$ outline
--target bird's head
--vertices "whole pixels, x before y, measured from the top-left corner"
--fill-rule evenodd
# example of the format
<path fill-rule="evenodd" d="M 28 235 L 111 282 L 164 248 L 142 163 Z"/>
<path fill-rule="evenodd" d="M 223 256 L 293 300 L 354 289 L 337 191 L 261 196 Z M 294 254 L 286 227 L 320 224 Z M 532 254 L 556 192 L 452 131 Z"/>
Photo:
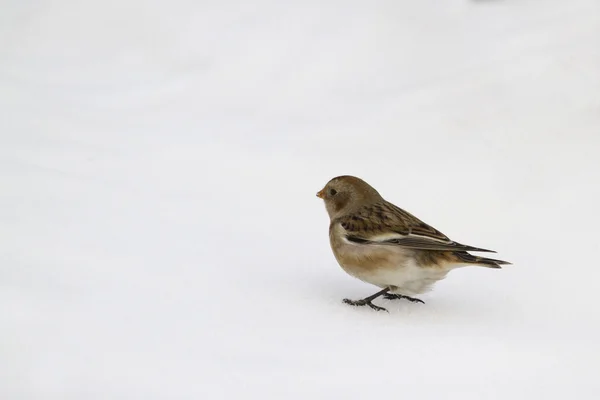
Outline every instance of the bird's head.
<path fill-rule="evenodd" d="M 382 199 L 378 192 L 366 182 L 354 176 L 339 176 L 330 180 L 317 194 L 318 197 L 324 200 L 326 208 L 331 220 L 355 210 L 365 205 L 370 204 Z"/>

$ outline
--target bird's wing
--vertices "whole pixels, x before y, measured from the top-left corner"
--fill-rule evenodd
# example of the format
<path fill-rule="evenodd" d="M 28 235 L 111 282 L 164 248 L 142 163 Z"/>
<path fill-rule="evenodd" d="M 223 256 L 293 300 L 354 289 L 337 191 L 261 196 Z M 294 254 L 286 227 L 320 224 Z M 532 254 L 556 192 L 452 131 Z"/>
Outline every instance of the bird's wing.
<path fill-rule="evenodd" d="M 411 214 L 387 202 L 381 202 L 365 206 L 353 213 L 341 217 L 336 220 L 345 231 L 346 239 L 355 243 L 368 244 L 395 245 L 407 248 L 427 250 L 446 251 L 471 251 L 490 252 L 494 251 L 461 244 L 451 240 L 444 234 L 420 220 Z"/>

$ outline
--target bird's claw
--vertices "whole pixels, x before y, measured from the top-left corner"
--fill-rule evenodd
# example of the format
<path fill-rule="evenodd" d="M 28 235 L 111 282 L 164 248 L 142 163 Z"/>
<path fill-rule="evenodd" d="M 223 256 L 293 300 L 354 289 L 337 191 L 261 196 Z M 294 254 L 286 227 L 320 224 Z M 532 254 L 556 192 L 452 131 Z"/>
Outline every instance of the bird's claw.
<path fill-rule="evenodd" d="M 403 295 L 397 294 L 386 293 L 385 295 L 384 293 L 384 298 L 389 300 L 404 299 L 405 299 L 411 302 L 425 304 L 425 302 L 417 298 L 415 298 Z"/>
<path fill-rule="evenodd" d="M 375 305 L 370 301 L 360 300 L 353 301 L 355 300 L 345 299 L 343 299 L 343 302 L 350 305 L 355 306 L 363 306 L 367 305 L 368 306 L 372 309 L 378 311 L 383 311 L 390 312 L 386 309 Z"/>

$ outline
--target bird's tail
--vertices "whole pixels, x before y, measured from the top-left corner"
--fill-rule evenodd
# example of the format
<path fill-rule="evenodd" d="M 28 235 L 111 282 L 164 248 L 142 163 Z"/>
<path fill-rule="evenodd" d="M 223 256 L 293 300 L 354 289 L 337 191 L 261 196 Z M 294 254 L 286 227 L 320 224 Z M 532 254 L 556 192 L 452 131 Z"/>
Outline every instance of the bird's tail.
<path fill-rule="evenodd" d="M 454 254 L 458 259 L 461 263 L 477 265 L 492 268 L 501 268 L 501 265 L 511 265 L 511 263 L 506 261 L 494 259 L 475 256 L 466 252 L 454 252 Z"/>

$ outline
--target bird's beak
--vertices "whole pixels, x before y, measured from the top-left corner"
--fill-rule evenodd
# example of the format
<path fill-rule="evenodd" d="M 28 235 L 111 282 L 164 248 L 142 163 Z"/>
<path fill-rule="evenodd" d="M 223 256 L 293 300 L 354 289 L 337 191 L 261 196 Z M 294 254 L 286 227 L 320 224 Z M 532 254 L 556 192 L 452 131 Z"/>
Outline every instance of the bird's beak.
<path fill-rule="evenodd" d="M 323 189 L 317 193 L 316 196 L 322 199 L 324 198 L 324 189 Z"/>

